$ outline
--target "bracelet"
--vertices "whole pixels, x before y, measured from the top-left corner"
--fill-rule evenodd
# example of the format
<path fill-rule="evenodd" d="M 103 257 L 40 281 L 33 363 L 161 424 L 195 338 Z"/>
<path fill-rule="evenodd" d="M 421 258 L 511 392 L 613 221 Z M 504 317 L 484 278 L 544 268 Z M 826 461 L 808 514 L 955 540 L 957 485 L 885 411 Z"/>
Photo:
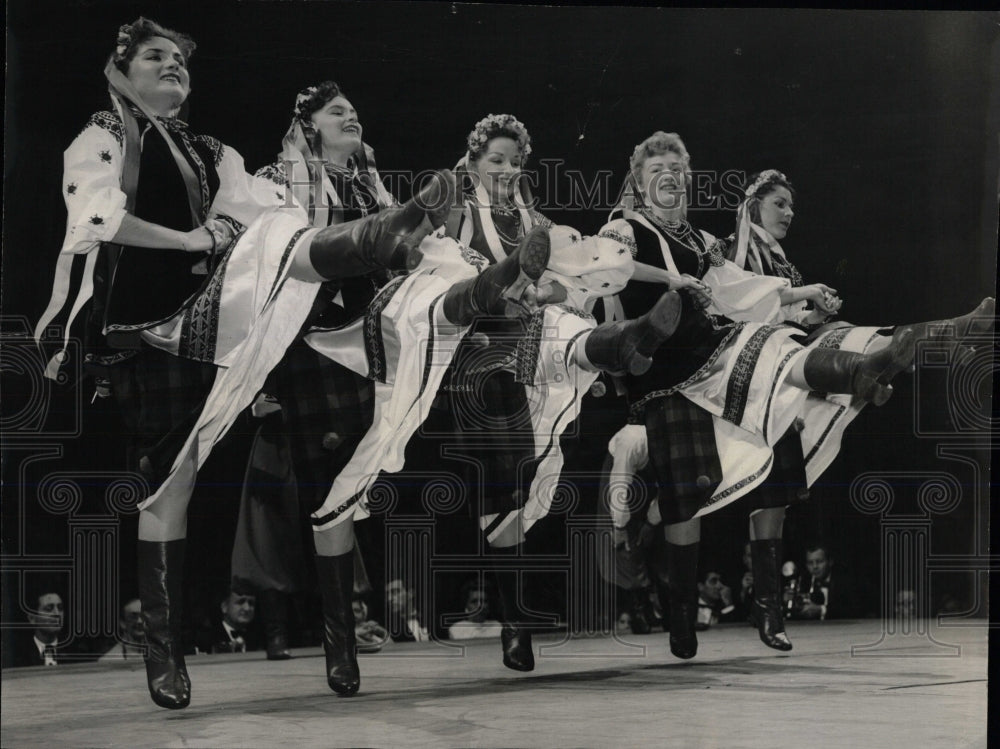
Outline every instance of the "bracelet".
<path fill-rule="evenodd" d="M 212 242 L 212 246 L 209 252 L 214 255 L 217 249 L 217 242 L 215 234 L 212 230 L 207 227 L 208 226 L 203 225 L 203 227 L 208 233 L 210 237 Z"/>

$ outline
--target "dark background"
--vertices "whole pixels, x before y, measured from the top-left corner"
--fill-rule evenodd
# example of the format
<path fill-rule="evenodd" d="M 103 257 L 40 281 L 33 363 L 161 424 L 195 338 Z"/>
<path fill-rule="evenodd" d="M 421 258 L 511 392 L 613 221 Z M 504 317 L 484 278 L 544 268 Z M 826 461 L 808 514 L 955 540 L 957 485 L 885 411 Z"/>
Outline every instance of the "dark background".
<path fill-rule="evenodd" d="M 970 309 L 995 288 L 998 167 L 997 15 L 979 12 L 682 10 L 365 2 L 51 3 L 20 1 L 8 4 L 7 69 L 2 310 L 8 338 L 21 317 L 34 323 L 45 306 L 66 217 L 60 194 L 61 154 L 92 112 L 108 107 L 102 69 L 119 25 L 142 14 L 195 37 L 189 123 L 241 151 L 251 172 L 276 157 L 298 89 L 326 79 L 337 80 L 357 109 L 381 168 L 419 170 L 452 166 L 463 153 L 470 126 L 489 112 L 511 112 L 526 123 L 533 137 L 535 158 L 558 159 L 585 175 L 612 169 L 618 188 L 634 145 L 659 128 L 682 134 L 697 170 L 781 169 L 797 186 L 796 217 L 784 246 L 807 280 L 828 282 L 846 299 L 841 317 L 860 324 L 889 324 L 945 317 Z M 936 456 L 941 439 L 914 436 L 915 415 L 942 432 L 954 431 L 945 375 L 922 376 L 919 400 L 905 376 L 887 407 L 866 410 L 848 433 L 840 459 L 813 490 L 813 502 L 792 512 L 787 531 L 789 555 L 799 557 L 808 537 L 830 538 L 838 556 L 878 587 L 880 522 L 851 508 L 846 491 L 855 476 L 869 470 L 953 472 L 964 487 L 958 509 L 934 522 L 933 551 L 966 554 L 974 552 L 974 474 L 965 466 Z M 33 506 L 30 471 L 20 473 L 9 449 L 5 459 L 4 554 L 65 553 L 66 520 Z M 83 437 L 63 440 L 60 468 L 121 466 L 118 427 L 108 403 L 83 406 Z M 706 547 L 728 571 L 737 569 L 746 518 L 735 506 L 705 523 Z M 192 512 L 208 527 L 195 553 L 226 562 L 230 510 L 204 505 Z M 606 444 L 608 400 L 589 400 L 580 464 L 593 465 Z M 35 381 L 19 366 L 4 367 L 4 409 L 9 417 L 29 398 Z M 604 223 L 606 211 L 547 208 L 549 217 L 591 234 Z M 74 389 L 47 389 L 49 420 L 72 419 L 78 405 Z M 699 210 L 691 220 L 721 236 L 732 232 L 732 211 Z M 896 512 L 917 512 L 912 486 L 898 482 Z M 219 470 L 233 485 L 242 477 L 238 446 Z M 953 580 L 971 606 L 975 590 L 971 574 Z M 537 532 L 540 539 L 558 536 L 561 518 L 551 518 Z M 21 481 L 27 506 L 9 500 Z M 538 193 L 552 197 L 553 186 L 542 183 Z"/>

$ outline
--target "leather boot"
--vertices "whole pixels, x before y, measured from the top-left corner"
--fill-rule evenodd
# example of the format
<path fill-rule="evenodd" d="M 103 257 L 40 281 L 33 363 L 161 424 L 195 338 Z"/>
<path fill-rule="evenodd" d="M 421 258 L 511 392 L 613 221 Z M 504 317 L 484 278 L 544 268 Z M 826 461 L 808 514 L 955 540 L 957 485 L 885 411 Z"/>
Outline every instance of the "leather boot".
<path fill-rule="evenodd" d="M 354 581 L 354 551 L 337 556 L 316 556 L 316 563 L 319 586 L 321 591 L 324 626 L 323 644 L 326 658 L 327 680 L 330 688 L 340 696 L 349 697 L 357 693 L 360 685 L 360 675 L 356 654 L 355 622 L 352 605 Z"/>
<path fill-rule="evenodd" d="M 699 542 L 681 546 L 667 542 L 667 559 L 669 582 L 669 642 L 672 655 L 682 659 L 690 659 L 696 655 L 698 646 L 695 625 L 697 620 L 698 606 L 697 582 Z"/>
<path fill-rule="evenodd" d="M 516 305 L 527 286 L 537 281 L 548 265 L 550 250 L 549 230 L 537 225 L 525 235 L 514 252 L 500 262 L 490 266 L 475 277 L 454 284 L 445 295 L 442 308 L 445 318 L 454 325 L 470 325 L 477 315 L 505 315 L 508 300 Z"/>
<path fill-rule="evenodd" d="M 313 237 L 309 250 L 311 262 L 316 272 L 327 280 L 332 280 L 363 275 L 382 269 L 401 270 L 415 267 L 419 262 L 418 244 L 427 234 L 425 219 L 433 227 L 444 223 L 449 207 L 454 200 L 455 186 L 454 174 L 446 170 L 435 174 L 430 183 L 400 208 L 384 210 L 357 220 L 324 228 Z"/>
<path fill-rule="evenodd" d="M 288 607 L 287 594 L 277 590 L 269 589 L 259 591 L 257 599 L 266 638 L 266 656 L 268 660 L 286 660 L 292 657 L 289 647 L 287 622 L 288 618 Z"/>
<path fill-rule="evenodd" d="M 646 373 L 652 364 L 652 355 L 660 345 L 674 333 L 680 320 L 682 301 L 677 291 L 667 291 L 647 313 L 634 320 L 601 324 L 588 335 L 584 344 L 586 357 L 597 368 L 605 371 L 618 372 L 626 371 L 637 376 Z"/>
<path fill-rule="evenodd" d="M 955 346 L 962 346 L 965 340 L 974 333 L 984 334 L 993 332 L 995 321 L 995 298 L 987 297 L 972 311 L 962 316 L 950 319 L 916 324 L 908 326 L 913 329 L 916 340 L 941 340 L 950 342 Z"/>
<path fill-rule="evenodd" d="M 502 657 L 503 664 L 510 669 L 526 672 L 534 669 L 535 663 L 532 648 L 532 635 L 530 626 L 521 610 L 521 603 L 525 601 L 524 591 L 525 587 L 524 576 L 517 571 L 497 566 L 495 572 L 500 605 Z M 522 545 L 503 549 L 486 548 L 494 555 L 506 555 L 518 552 Z"/>
<path fill-rule="evenodd" d="M 779 581 L 780 577 L 779 572 L 782 554 L 782 539 L 751 540 L 752 569 L 754 581 L 750 618 L 757 628 L 762 642 L 769 647 L 782 651 L 792 650 L 792 645 L 785 632 L 783 613 L 782 593 Z"/>
<path fill-rule="evenodd" d="M 183 570 L 185 539 L 166 542 L 154 542 L 139 540 L 137 546 L 137 573 L 147 647 L 145 662 L 149 692 L 155 704 L 168 709 L 182 709 L 190 704 L 191 686 L 185 664 L 181 636 L 182 626 Z"/>
<path fill-rule="evenodd" d="M 895 375 L 909 367 L 913 361 L 915 349 L 915 337 L 912 327 L 896 328 L 890 345 L 873 354 L 860 354 L 832 349 L 815 349 L 810 351 L 804 365 L 803 374 L 810 388 L 819 392 L 853 394 L 880 407 L 893 395 L 890 381 Z"/>

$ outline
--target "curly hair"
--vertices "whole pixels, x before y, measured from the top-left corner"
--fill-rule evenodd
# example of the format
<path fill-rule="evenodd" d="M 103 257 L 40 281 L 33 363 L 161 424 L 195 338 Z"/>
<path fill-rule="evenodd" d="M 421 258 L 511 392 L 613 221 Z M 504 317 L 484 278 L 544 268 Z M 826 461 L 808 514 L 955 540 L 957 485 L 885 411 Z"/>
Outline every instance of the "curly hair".
<path fill-rule="evenodd" d="M 471 161 L 477 160 L 483 155 L 489 142 L 495 138 L 504 137 L 514 140 L 525 162 L 531 152 L 531 139 L 525 126 L 513 116 L 508 114 L 491 114 L 477 122 L 467 138 L 467 150 Z"/>
<path fill-rule="evenodd" d="M 127 75 L 130 63 L 137 53 L 142 44 L 152 38 L 163 37 L 173 42 L 178 47 L 187 65 L 197 46 L 194 41 L 189 35 L 169 29 L 149 19 L 140 16 L 137 20 L 130 24 L 123 25 L 119 28 L 116 49 L 112 56 L 115 65 L 122 73 Z"/>
<path fill-rule="evenodd" d="M 780 187 L 786 188 L 794 200 L 795 191 L 791 183 L 782 173 L 775 170 L 766 170 L 750 174 L 746 182 L 744 191 L 748 202 L 748 208 L 750 219 L 757 224 L 761 224 L 760 205 L 761 200 L 774 192 Z"/>
<path fill-rule="evenodd" d="M 307 87 L 297 94 L 293 116 L 305 124 L 311 124 L 311 116 L 336 97 L 345 95 L 338 84 L 333 81 L 327 80 L 319 84 Z"/>
<path fill-rule="evenodd" d="M 691 171 L 690 166 L 690 156 L 683 142 L 678 134 L 657 131 L 636 146 L 630 159 L 630 171 L 637 184 L 641 183 L 641 174 L 643 167 L 648 159 L 669 152 L 674 153 L 682 159 L 684 166 L 686 181 L 690 182 Z"/>

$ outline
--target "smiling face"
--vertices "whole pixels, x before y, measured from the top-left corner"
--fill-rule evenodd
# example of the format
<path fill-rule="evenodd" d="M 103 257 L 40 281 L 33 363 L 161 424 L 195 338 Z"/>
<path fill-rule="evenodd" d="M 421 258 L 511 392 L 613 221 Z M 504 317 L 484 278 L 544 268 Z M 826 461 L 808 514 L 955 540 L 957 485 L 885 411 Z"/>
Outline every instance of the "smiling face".
<path fill-rule="evenodd" d="M 174 42 L 164 37 L 153 37 L 140 45 L 128 66 L 127 78 L 146 104 L 158 114 L 164 116 L 174 115 L 190 94 L 190 77 L 185 59 L 181 51 Z"/>
<path fill-rule="evenodd" d="M 311 114 L 311 122 L 320 136 L 324 153 L 335 157 L 341 155 L 344 159 L 360 149 L 362 144 L 362 128 L 358 120 L 357 112 L 351 103 L 343 95 L 338 95 Z"/>
<path fill-rule="evenodd" d="M 516 141 L 509 137 L 500 136 L 489 140 L 483 153 L 471 164 L 472 170 L 484 187 L 492 201 L 505 201 L 512 198 L 517 179 L 520 175 L 523 162 L 523 155 Z"/>
<path fill-rule="evenodd" d="M 786 187 L 780 185 L 759 200 L 759 207 L 761 226 L 776 239 L 781 240 L 786 236 L 793 216 L 794 216 L 792 195 Z"/>
<path fill-rule="evenodd" d="M 686 180 L 684 159 L 672 150 L 664 153 L 648 157 L 643 163 L 640 175 L 640 189 L 647 203 L 655 210 L 661 211 L 686 213 Z"/>

